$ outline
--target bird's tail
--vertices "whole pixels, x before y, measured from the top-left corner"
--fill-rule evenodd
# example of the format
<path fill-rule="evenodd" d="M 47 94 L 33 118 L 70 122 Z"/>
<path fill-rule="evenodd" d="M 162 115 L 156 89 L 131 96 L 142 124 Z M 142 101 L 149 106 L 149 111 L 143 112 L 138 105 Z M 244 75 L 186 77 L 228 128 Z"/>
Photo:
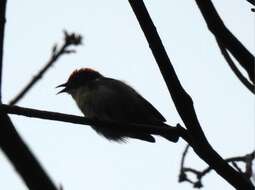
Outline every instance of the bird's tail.
<path fill-rule="evenodd" d="M 177 127 L 173 127 L 168 125 L 164 123 L 164 125 L 163 123 L 164 129 L 161 130 L 161 132 L 160 136 L 161 136 L 170 141 L 176 143 L 179 139 L 180 135 L 180 131 L 178 127 L 177 125 Z"/>

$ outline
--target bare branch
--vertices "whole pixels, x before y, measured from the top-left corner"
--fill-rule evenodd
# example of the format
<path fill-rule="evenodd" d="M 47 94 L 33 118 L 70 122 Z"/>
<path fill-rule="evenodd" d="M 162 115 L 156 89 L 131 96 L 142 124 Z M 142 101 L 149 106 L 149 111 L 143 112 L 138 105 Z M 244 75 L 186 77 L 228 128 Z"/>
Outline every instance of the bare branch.
<path fill-rule="evenodd" d="M 22 178 L 25 183 L 29 189 L 34 190 L 34 189 L 39 190 L 57 190 L 57 188 L 52 181 L 41 165 L 27 145 L 22 139 L 16 130 L 9 117 L 5 114 L 1 112 L 0 115 L 0 121 L 1 125 L 0 130 L 0 146 L 3 151 L 16 170 Z"/>
<path fill-rule="evenodd" d="M 0 112 L 0 145 L 1 149 L 24 181 L 29 189 L 38 190 L 57 190 L 57 189 L 40 164 L 19 135 L 7 114 Z M 3 58 L 4 36 L 6 4 L 8 1 L 4 0 L 0 4 L 0 104 L 1 102 L 1 96 L 2 72 Z"/>
<path fill-rule="evenodd" d="M 250 90 L 254 95 L 255 93 L 255 86 L 246 79 L 236 66 L 234 62 L 231 58 L 226 49 L 223 45 L 218 39 L 217 42 L 222 54 L 232 70 L 240 81 L 242 82 L 244 86 L 246 86 L 248 90 Z"/>
<path fill-rule="evenodd" d="M 184 170 L 184 165 L 185 159 L 187 155 L 189 147 L 190 147 L 189 144 L 187 144 L 183 152 L 181 159 L 180 169 L 179 176 L 179 180 L 178 180 L 179 182 L 188 181 L 191 183 L 193 183 L 193 181 L 188 178 L 187 179 L 186 173 L 182 170 Z"/>
<path fill-rule="evenodd" d="M 195 0 L 207 24 L 208 28 L 213 34 L 217 40 L 219 40 L 224 47 L 225 48 L 232 54 L 239 63 L 246 71 L 248 73 L 249 77 L 253 84 L 255 84 L 255 78 L 254 65 L 255 65 L 254 61 L 254 57 L 244 46 L 231 32 L 224 24 L 224 23 L 217 12 L 211 0 Z"/>
<path fill-rule="evenodd" d="M 231 163 L 236 170 L 240 173 L 242 173 L 242 171 L 240 167 L 233 161 L 232 163 L 231 161 Z"/>
<path fill-rule="evenodd" d="M 168 89 L 175 104 L 177 110 L 183 121 L 185 125 L 188 130 L 189 138 L 185 139 L 190 145 L 201 159 L 202 159 L 209 165 L 221 176 L 226 180 L 233 186 L 238 189 L 245 189 L 254 190 L 253 185 L 250 181 L 246 179 L 225 162 L 217 152 L 212 148 L 207 139 L 201 127 L 195 112 L 192 99 L 183 88 L 168 57 L 168 56 L 159 36 L 154 25 L 146 8 L 142 0 L 128 0 L 143 31 L 159 67 L 162 75 L 167 85 Z"/>
<path fill-rule="evenodd" d="M 252 169 L 252 162 L 255 158 L 255 151 L 243 156 L 238 156 L 225 159 L 226 162 L 234 164 L 233 165 L 237 171 L 247 178 L 248 181 L 253 172 Z M 181 169 L 180 176 L 186 176 L 180 181 L 179 179 L 179 182 L 185 182 L 185 181 L 190 183 L 193 184 L 194 187 L 199 188 L 203 187 L 202 178 L 206 176 L 212 169 L 210 166 L 201 171 L 189 167 L 185 167 L 183 164 Z M 238 165 L 237 162 L 241 162 L 245 163 L 246 172 L 243 172 L 242 171 Z M 188 173 L 191 173 L 196 176 L 197 180 L 196 181 L 192 181 L 188 176 Z"/>
<path fill-rule="evenodd" d="M 73 45 L 76 46 L 81 44 L 82 42 L 82 36 L 74 33 L 69 34 L 67 31 L 64 31 L 64 42 L 62 46 L 58 49 L 57 45 L 55 45 L 53 46 L 51 56 L 49 60 L 46 64 L 32 79 L 21 91 L 21 92 L 16 95 L 9 103 L 9 105 L 13 105 L 17 103 L 20 99 L 22 99 L 25 94 L 39 81 L 50 67 L 63 55 L 73 53 L 75 53 L 75 50 L 68 50 L 69 47 Z"/>
<path fill-rule="evenodd" d="M 124 131 L 126 130 L 130 132 L 131 131 L 135 133 L 144 133 L 148 134 L 159 135 L 163 137 L 169 137 L 168 140 L 172 137 L 172 142 L 177 142 L 179 137 L 185 136 L 186 130 L 179 124 L 175 127 L 164 124 L 160 126 L 158 124 L 157 126 L 153 125 L 142 124 L 128 123 L 122 123 L 111 121 L 92 120 L 88 118 L 72 115 L 65 114 L 61 113 L 45 111 L 28 108 L 26 108 L 15 106 L 10 106 L 3 104 L 1 105 L 0 106 L 0 112 L 19 115 L 43 119 L 58 121 L 73 123 L 77 124 L 92 125 L 102 126 L 112 128 L 112 130 L 116 129 L 116 127 L 120 127 Z"/>
<path fill-rule="evenodd" d="M 247 0 L 248 2 L 255 6 L 255 0 Z"/>
<path fill-rule="evenodd" d="M 179 182 L 181 182 L 187 180 L 186 174 L 183 172 L 184 164 L 186 156 L 187 156 L 188 150 L 190 146 L 187 144 L 183 152 L 181 159 L 180 171 L 179 178 Z"/>
<path fill-rule="evenodd" d="M 6 20 L 5 16 L 6 12 L 6 8 L 7 0 L 3 0 L 2 2 L 1 0 L 0 7 L 0 104 L 2 101 L 2 96 L 1 98 L 2 94 L 1 92 L 2 88 L 2 72 L 3 58 L 3 54 L 4 40 L 5 24 Z"/>

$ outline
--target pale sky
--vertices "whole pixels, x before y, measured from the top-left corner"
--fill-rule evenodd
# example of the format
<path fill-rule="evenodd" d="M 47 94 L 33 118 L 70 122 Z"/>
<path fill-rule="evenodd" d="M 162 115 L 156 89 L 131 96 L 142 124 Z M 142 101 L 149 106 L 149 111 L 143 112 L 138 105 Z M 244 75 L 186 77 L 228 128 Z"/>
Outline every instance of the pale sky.
<path fill-rule="evenodd" d="M 69 95 L 56 95 L 55 86 L 65 81 L 71 72 L 76 68 L 89 67 L 96 69 L 106 76 L 123 80 L 135 88 L 163 114 L 169 124 L 175 125 L 182 122 L 176 111 L 149 47 L 127 0 L 74 0 L 70 1 L 66 0 L 42 1 L 24 0 L 22 1 L 8 1 L 7 8 L 7 18 L 3 75 L 3 102 L 7 103 L 37 72 L 49 58 L 51 49 L 55 42 L 62 43 L 62 29 L 79 33 L 84 36 L 84 45 L 77 48 L 77 53 L 72 55 L 64 56 L 56 63 L 18 105 L 32 108 L 78 115 L 82 115 Z M 176 145 L 157 136 L 157 143 L 153 144 L 131 139 L 125 144 L 121 144 L 110 142 L 99 136 L 88 126 L 59 122 L 27 118 L 20 116 L 10 116 L 17 129 L 28 144 L 56 184 L 62 184 L 65 190 L 103 189 L 108 190 L 146 190 L 193 189 L 189 183 L 178 183 L 178 179 L 181 154 L 186 144 L 181 139 Z M 224 157 L 243 155 L 250 152 L 254 149 L 254 97 L 239 81 L 231 71 L 221 54 L 213 36 L 208 30 L 204 21 L 194 1 L 162 1 L 145 1 L 147 7 L 155 24 L 179 78 L 186 91 L 192 96 L 198 117 L 204 131 L 213 147 Z M 243 43 L 248 49 L 254 53 L 254 13 L 250 12 L 251 5 L 244 0 L 227 1 L 213 0 L 215 5 L 227 26 Z M 0 156 L 0 189 L 25 190 L 25 186 L 1 151 Z M 234 189 L 213 171 L 204 178 L 204 190 L 224 189 L 229 190 Z M 202 169 L 207 165 L 191 151 L 186 164 L 197 169 Z"/>

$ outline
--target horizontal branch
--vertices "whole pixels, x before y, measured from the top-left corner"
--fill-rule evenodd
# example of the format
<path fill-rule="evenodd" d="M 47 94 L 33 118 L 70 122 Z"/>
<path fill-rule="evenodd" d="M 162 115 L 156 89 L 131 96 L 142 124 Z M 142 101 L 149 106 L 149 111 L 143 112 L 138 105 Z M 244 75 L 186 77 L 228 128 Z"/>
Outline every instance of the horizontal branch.
<path fill-rule="evenodd" d="M 134 124 L 136 123 L 122 123 L 111 121 L 94 120 L 84 117 L 74 115 L 70 115 L 61 113 L 46 111 L 33 109 L 29 108 L 25 108 L 17 106 L 11 106 L 3 104 L 1 105 L 0 106 L 0 112 L 2 112 L 10 114 L 22 115 L 24 116 L 37 118 L 58 121 L 67 122 L 76 124 L 91 125 L 102 126 L 110 128 L 113 130 L 117 127 L 121 127 L 122 131 L 128 130 L 126 131 L 137 133 L 142 133 L 158 135 L 164 137 L 173 137 L 173 142 L 177 142 L 179 137 L 185 137 L 186 135 L 186 130 L 179 124 L 175 127 L 164 124 L 160 125 Z"/>

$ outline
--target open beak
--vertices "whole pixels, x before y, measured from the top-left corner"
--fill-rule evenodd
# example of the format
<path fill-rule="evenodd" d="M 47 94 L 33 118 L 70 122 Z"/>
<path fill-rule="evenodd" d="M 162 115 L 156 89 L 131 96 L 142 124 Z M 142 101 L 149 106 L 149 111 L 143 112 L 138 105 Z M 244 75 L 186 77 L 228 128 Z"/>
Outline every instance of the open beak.
<path fill-rule="evenodd" d="M 63 87 L 65 88 L 63 89 L 57 93 L 57 95 L 61 93 L 67 92 L 66 85 L 68 84 L 65 83 L 57 86 L 56 87 L 56 88 Z"/>

